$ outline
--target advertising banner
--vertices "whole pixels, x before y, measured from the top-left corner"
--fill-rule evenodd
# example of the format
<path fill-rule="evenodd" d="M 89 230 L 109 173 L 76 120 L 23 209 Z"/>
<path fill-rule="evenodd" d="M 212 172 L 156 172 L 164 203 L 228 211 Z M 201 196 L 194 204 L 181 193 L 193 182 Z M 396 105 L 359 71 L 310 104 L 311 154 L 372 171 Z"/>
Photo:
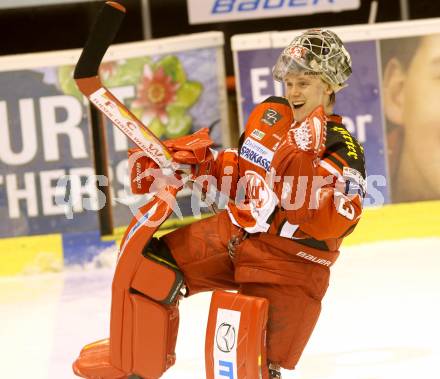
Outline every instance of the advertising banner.
<path fill-rule="evenodd" d="M 210 23 L 265 18 L 283 17 L 308 14 L 313 14 L 323 12 L 334 12 L 357 9 L 360 7 L 360 0 L 260 0 L 187 0 L 189 19 L 190 24 Z"/>
<path fill-rule="evenodd" d="M 115 225 L 127 225 L 140 203 L 131 195 L 127 172 L 127 149 L 130 145 L 126 137 L 107 121 L 107 133 L 110 178 L 96 177 L 94 169 L 93 152 L 88 104 L 78 90 L 72 78 L 72 73 L 80 51 L 73 51 L 0 58 L 0 218 L 0 237 L 6 237 L 55 233 L 74 233 L 99 229 L 97 211 L 107 202 L 103 192 L 96 189 L 96 183 L 110 185 L 113 198 Z M 229 142 L 224 78 L 223 35 L 219 31 L 188 36 L 112 46 L 99 70 L 104 84 L 137 116 L 162 139 L 180 137 L 207 126 L 217 147 Z M 190 214 L 191 209 L 184 208 L 182 214 Z"/>
<path fill-rule="evenodd" d="M 0 219 L 0 237 L 44 234 L 58 232 L 80 231 L 99 229 L 96 212 L 97 194 L 94 185 L 93 153 L 91 142 L 87 107 L 82 100 L 82 96 L 73 96 L 65 85 L 64 77 L 67 66 L 62 65 L 57 67 L 44 67 L 0 72 Z M 75 218 L 68 216 L 75 212 Z M 67 178 L 59 183 L 62 177 Z"/>
<path fill-rule="evenodd" d="M 440 199 L 439 183 L 440 161 L 432 158 L 440 149 L 439 139 L 434 136 L 438 121 L 430 112 L 435 106 L 427 107 L 426 96 L 413 96 L 418 91 L 428 92 L 430 101 L 435 102 L 438 96 L 435 81 L 438 64 L 434 47 L 440 32 L 439 20 L 427 20 L 402 23 L 332 28 L 343 40 L 353 60 L 353 73 L 348 82 L 348 87 L 336 94 L 335 113 L 342 115 L 344 124 L 364 147 L 368 180 L 368 193 L 364 205 L 379 205 L 390 202 L 429 200 Z M 271 70 L 283 48 L 300 32 L 288 31 L 233 36 L 232 42 L 238 87 L 240 126 L 243 130 L 249 115 L 255 105 L 272 95 L 283 96 L 283 85 L 273 80 Z M 423 73 L 425 80 L 416 80 L 404 75 L 413 71 L 416 62 L 420 62 L 419 77 Z M 421 147 L 420 131 L 432 137 Z M 422 53 L 427 60 L 422 64 Z M 413 34 L 419 37 L 408 37 Z"/>
<path fill-rule="evenodd" d="M 412 37 L 385 39 L 380 41 L 382 69 L 385 129 L 388 145 L 389 183 L 393 202 L 404 202 L 424 200 L 440 200 L 440 120 L 438 112 L 440 101 L 440 33 L 427 35 Z"/>
<path fill-rule="evenodd" d="M 102 68 L 102 77 L 106 78 L 103 83 L 146 125 L 160 138 L 164 140 L 183 136 L 194 132 L 202 128 L 209 128 L 211 137 L 216 143 L 215 148 L 223 147 L 223 140 L 227 139 L 223 106 L 225 102 L 223 85 L 224 75 L 223 69 L 223 59 L 217 47 L 207 47 L 198 49 L 157 55 L 152 55 L 107 62 Z M 127 225 L 142 200 L 139 196 L 131 196 L 129 191 L 127 149 L 134 146 L 111 122 L 107 120 L 107 129 L 110 165 L 114 184 L 114 218 L 116 226 Z M 178 200 L 182 215 L 193 215 L 189 196 L 180 196 Z"/>

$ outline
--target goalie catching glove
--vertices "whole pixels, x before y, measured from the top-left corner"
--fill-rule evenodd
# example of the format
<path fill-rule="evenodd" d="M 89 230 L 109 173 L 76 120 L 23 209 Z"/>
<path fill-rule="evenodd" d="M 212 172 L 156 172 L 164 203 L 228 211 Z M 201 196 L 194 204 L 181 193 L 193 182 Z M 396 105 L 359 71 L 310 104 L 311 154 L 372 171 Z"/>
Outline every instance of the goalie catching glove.
<path fill-rule="evenodd" d="M 207 175 L 211 173 L 214 156 L 212 152 L 209 148 L 213 143 L 209 136 L 209 128 L 202 128 L 191 135 L 180 137 L 162 142 L 168 148 L 172 155 L 173 160 L 176 164 L 176 169 L 175 173 L 163 170 L 139 148 L 132 148 L 128 150 L 129 160 L 129 169 L 131 181 L 131 189 L 134 194 L 143 194 L 160 189 L 164 185 L 174 183 L 176 177 L 179 179 L 186 175 L 193 181 L 199 176 L 203 175 Z"/>

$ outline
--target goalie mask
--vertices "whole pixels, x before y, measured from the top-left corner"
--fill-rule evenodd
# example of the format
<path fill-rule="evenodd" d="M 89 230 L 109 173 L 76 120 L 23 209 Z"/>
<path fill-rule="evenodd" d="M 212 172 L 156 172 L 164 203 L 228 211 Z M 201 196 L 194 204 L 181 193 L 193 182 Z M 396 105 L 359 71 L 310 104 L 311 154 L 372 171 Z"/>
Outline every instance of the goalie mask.
<path fill-rule="evenodd" d="M 329 30 L 316 29 L 312 29 L 295 38 L 283 51 L 279 57 L 273 69 L 273 76 L 275 80 L 282 82 L 285 76 L 289 73 L 308 71 L 314 72 L 320 75 L 324 81 L 330 84 L 335 92 L 345 87 L 345 82 L 352 73 L 350 56 L 339 37 L 333 32 Z"/>

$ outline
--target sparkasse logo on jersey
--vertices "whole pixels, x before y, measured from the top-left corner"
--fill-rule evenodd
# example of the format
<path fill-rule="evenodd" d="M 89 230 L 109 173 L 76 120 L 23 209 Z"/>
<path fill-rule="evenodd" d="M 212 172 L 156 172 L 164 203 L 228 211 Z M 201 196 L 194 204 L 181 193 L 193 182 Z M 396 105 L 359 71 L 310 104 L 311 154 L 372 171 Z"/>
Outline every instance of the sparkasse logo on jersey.
<path fill-rule="evenodd" d="M 337 12 L 345 10 L 351 10 L 360 8 L 360 0 L 187 0 L 188 6 L 189 20 L 190 24 L 209 23 L 213 22 L 278 17 L 305 14 L 310 14 L 320 12 Z"/>
<path fill-rule="evenodd" d="M 241 148 L 240 153 L 240 157 L 248 161 L 249 162 L 261 167 L 267 171 L 270 171 L 270 166 L 274 153 L 263 145 L 255 141 L 248 137 L 244 142 Z"/>

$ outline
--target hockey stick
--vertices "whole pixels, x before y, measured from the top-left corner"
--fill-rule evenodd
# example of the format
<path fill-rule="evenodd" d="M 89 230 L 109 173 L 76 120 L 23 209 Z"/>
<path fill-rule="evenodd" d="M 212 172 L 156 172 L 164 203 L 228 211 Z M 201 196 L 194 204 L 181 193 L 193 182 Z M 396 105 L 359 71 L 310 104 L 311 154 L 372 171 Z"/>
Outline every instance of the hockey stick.
<path fill-rule="evenodd" d="M 106 88 L 102 84 L 98 74 L 98 70 L 104 55 L 116 36 L 125 15 L 125 8 L 119 3 L 112 1 L 108 1 L 103 6 L 98 16 L 76 66 L 74 73 L 74 79 L 80 91 L 102 112 L 129 138 L 139 147 L 155 162 L 162 168 L 170 168 L 175 170 L 171 154 L 164 144 Z"/>
<path fill-rule="evenodd" d="M 173 162 L 171 154 L 167 147 L 122 103 L 102 84 L 98 74 L 98 69 L 107 50 L 113 41 L 119 29 L 125 15 L 125 8 L 120 4 L 114 1 L 106 1 L 100 11 L 87 41 L 75 68 L 74 78 L 79 90 L 129 138 L 162 169 L 172 170 L 171 172 L 182 171 L 183 165 Z M 208 184 L 208 190 L 204 190 L 202 185 L 192 182 L 202 195 L 202 200 L 211 204 L 212 209 L 216 213 L 217 209 L 214 205 L 218 192 L 215 185 Z M 181 176 L 182 184 L 191 179 L 188 175 Z"/>

